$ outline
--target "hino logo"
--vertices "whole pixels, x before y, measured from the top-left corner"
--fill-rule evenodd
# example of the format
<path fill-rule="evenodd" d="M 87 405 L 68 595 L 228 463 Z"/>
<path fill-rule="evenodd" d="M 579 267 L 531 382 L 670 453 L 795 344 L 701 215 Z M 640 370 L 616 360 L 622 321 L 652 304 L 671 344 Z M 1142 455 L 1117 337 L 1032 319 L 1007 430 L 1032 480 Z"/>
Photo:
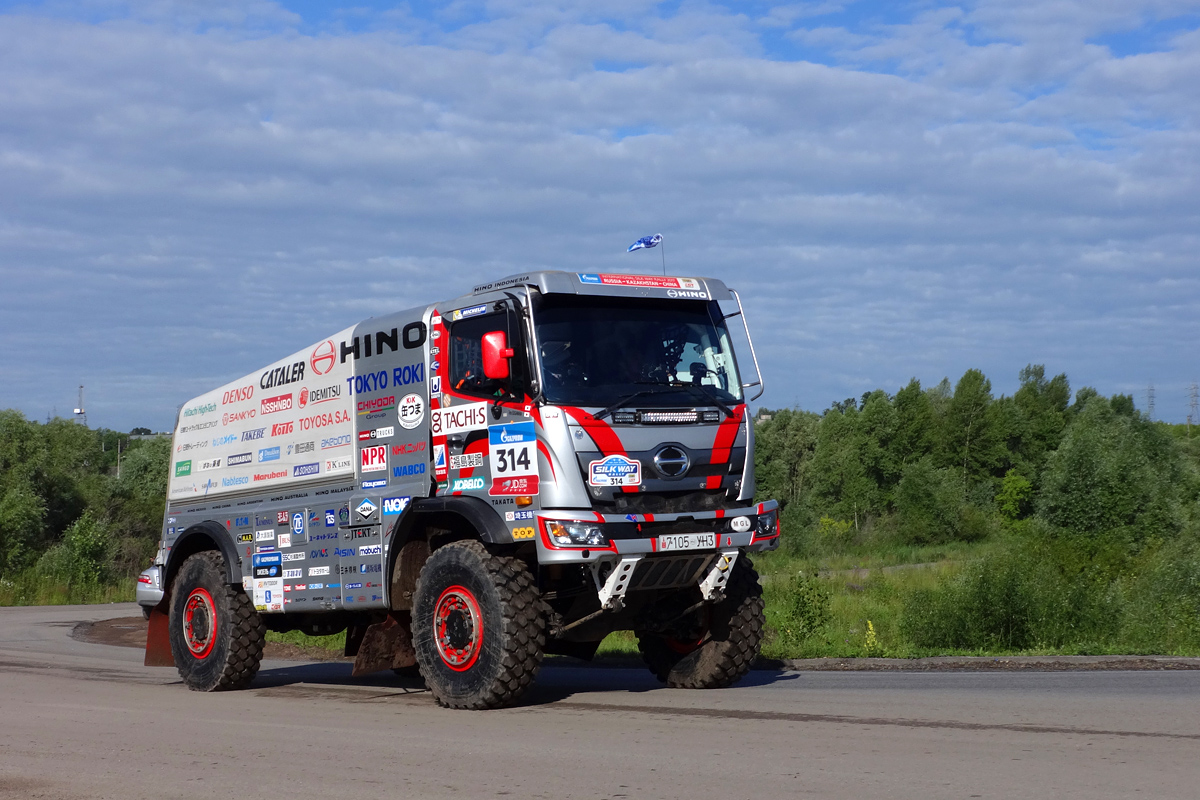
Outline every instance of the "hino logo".
<path fill-rule="evenodd" d="M 686 452 L 680 448 L 673 445 L 669 445 L 662 448 L 654 455 L 653 462 L 659 474 L 668 479 L 679 478 L 686 474 L 690 467 L 690 458 Z"/>

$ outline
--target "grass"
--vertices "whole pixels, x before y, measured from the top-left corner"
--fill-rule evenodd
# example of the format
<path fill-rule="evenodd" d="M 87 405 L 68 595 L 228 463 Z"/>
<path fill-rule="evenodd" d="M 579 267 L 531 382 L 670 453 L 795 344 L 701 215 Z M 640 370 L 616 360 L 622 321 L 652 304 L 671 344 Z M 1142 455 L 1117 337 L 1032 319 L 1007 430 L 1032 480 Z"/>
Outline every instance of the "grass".
<path fill-rule="evenodd" d="M 34 570 L 27 570 L 14 576 L 0 579 L 0 606 L 99 604 L 131 602 L 135 599 L 136 581 L 133 577 L 118 580 L 115 584 L 109 585 L 90 583 L 73 583 L 45 576 Z"/>
<path fill-rule="evenodd" d="M 301 647 L 315 647 L 337 652 L 339 654 L 344 653 L 346 634 L 345 630 L 336 634 L 320 636 L 311 636 L 298 631 L 280 632 L 267 631 L 266 636 L 266 641 L 293 645 Z"/>

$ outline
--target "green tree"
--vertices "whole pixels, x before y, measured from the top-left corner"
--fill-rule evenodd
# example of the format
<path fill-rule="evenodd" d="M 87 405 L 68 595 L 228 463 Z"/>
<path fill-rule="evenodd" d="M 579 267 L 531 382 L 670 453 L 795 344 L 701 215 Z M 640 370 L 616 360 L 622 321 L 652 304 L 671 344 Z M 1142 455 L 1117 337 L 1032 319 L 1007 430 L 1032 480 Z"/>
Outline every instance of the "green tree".
<path fill-rule="evenodd" d="M 1007 459 L 1008 454 L 1003 442 L 1002 429 L 993 404 L 990 381 L 979 370 L 969 369 L 961 378 L 947 404 L 943 425 L 941 465 L 960 468 L 967 483 L 992 478 Z"/>
<path fill-rule="evenodd" d="M 1092 397 L 1067 430 L 1060 447 L 1048 457 L 1037 504 L 1038 514 L 1055 526 L 1093 537 L 1122 528 L 1136 539 L 1174 534 L 1183 524 L 1180 490 L 1192 484 L 1174 442 L 1160 427 L 1146 419 L 1118 415 L 1104 397 Z"/>
<path fill-rule="evenodd" d="M 812 412 L 785 409 L 771 413 L 771 418 L 755 425 L 755 473 L 758 497 L 778 499 L 783 506 L 802 500 L 810 488 L 812 459 L 816 448 L 820 417 Z"/>

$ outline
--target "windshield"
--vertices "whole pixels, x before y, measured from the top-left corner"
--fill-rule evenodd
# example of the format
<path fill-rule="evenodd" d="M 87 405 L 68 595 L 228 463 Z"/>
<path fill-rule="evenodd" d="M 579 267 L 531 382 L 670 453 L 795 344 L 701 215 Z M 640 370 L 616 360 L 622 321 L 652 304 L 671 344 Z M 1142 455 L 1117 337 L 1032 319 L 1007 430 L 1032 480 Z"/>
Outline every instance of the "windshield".
<path fill-rule="evenodd" d="M 537 339 L 541 357 L 543 394 L 549 403 L 580 406 L 608 406 L 639 392 L 635 405 L 677 405 L 700 406 L 740 402 L 742 394 L 728 333 L 715 304 L 705 302 L 616 299 L 551 295 L 540 304 L 535 314 Z"/>

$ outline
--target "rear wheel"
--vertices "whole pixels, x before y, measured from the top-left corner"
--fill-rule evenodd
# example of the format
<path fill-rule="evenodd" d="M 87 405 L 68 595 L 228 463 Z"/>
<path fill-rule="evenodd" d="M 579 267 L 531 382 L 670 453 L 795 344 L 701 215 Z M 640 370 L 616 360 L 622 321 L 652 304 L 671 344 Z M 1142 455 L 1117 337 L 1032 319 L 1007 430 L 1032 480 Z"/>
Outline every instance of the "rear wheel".
<path fill-rule="evenodd" d="M 218 551 L 207 551 L 190 556 L 181 567 L 173 583 L 169 620 L 170 643 L 176 666 L 184 683 L 191 689 L 199 691 L 217 691 L 246 688 L 259 670 L 265 638 L 265 626 L 245 593 L 227 583 L 224 559 Z"/>
<path fill-rule="evenodd" d="M 758 575 L 744 554 L 736 562 L 726 587 L 725 599 L 715 604 L 707 604 L 670 624 L 665 631 L 636 630 L 640 651 L 647 666 L 662 681 L 675 688 L 723 688 L 731 685 L 746 675 L 759 653 L 764 630 L 764 607 Z M 678 606 L 682 611 L 700 600 L 699 589 L 693 589 L 677 598 Z"/>
<path fill-rule="evenodd" d="M 433 553 L 423 567 L 414 593 L 413 642 L 422 676 L 439 704 L 454 708 L 479 709 L 500 707 L 514 703 L 531 686 L 542 659 L 545 637 L 542 604 L 529 571 L 520 559 L 491 555 L 479 541 L 463 541 L 446 545 Z"/>

